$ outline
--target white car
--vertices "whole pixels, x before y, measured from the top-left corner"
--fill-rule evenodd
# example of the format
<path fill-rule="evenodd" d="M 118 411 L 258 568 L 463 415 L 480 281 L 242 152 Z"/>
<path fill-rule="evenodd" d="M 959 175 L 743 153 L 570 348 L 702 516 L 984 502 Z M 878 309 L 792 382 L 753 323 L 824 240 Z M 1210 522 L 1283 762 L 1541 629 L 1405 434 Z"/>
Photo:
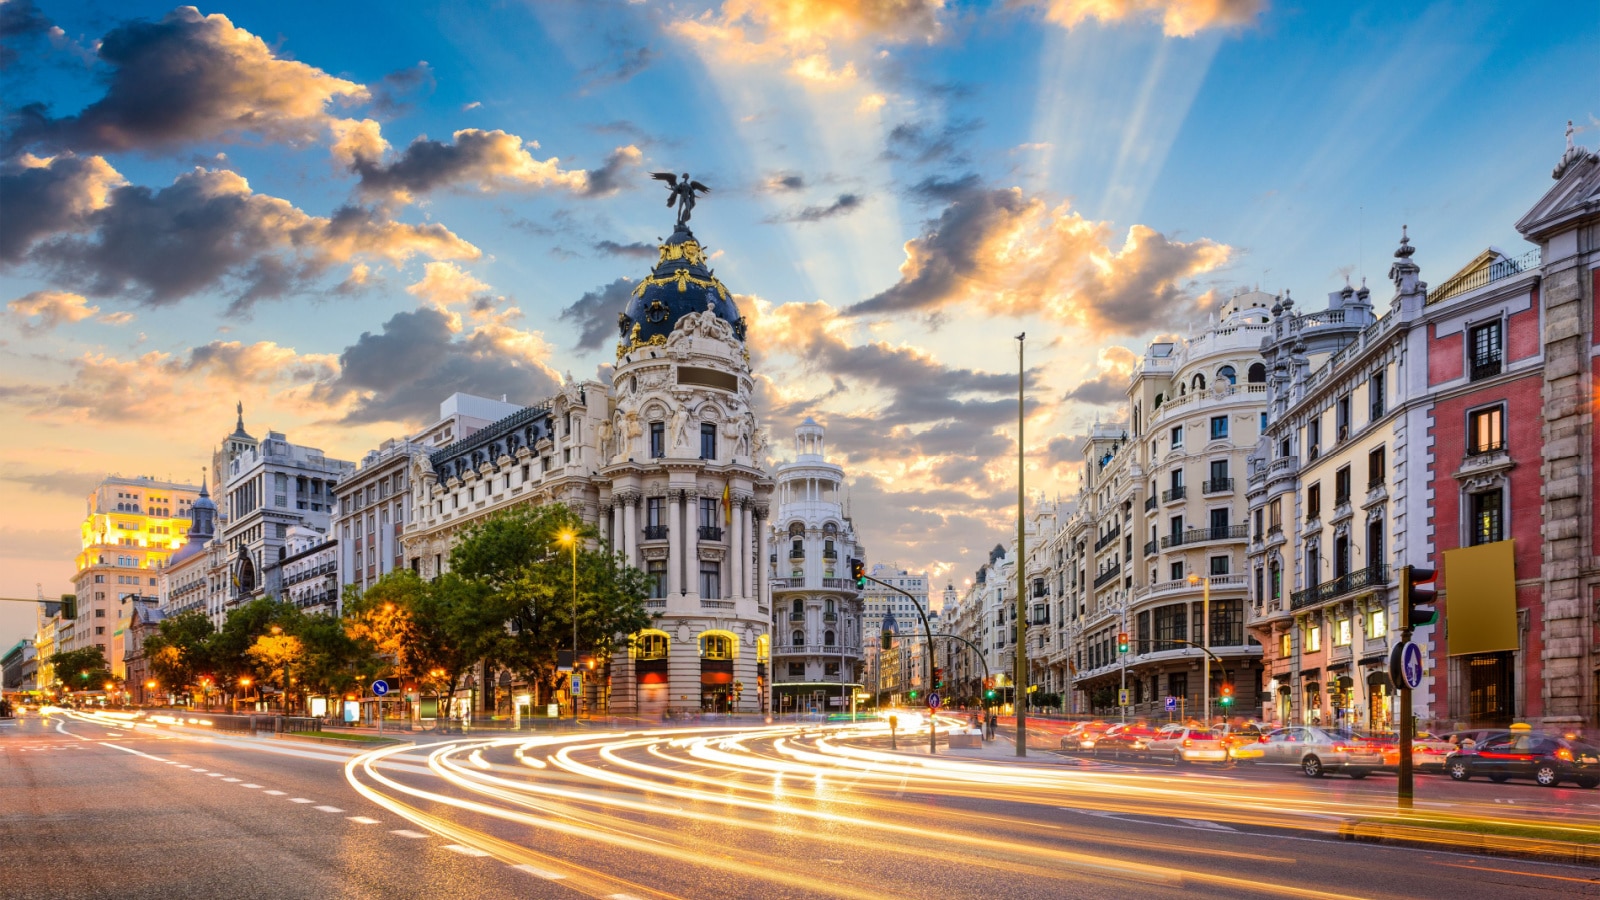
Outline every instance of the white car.
<path fill-rule="evenodd" d="M 1237 748 L 1236 756 L 1266 765 L 1290 765 L 1298 767 L 1309 777 L 1320 777 L 1330 772 L 1341 772 L 1355 779 L 1364 778 L 1383 765 L 1384 757 L 1381 747 L 1358 735 L 1340 734 L 1317 727 L 1297 726 L 1278 729 L 1267 735 L 1263 743 Z"/>
<path fill-rule="evenodd" d="M 1200 761 L 1227 762 L 1228 750 L 1221 736 L 1209 730 L 1177 724 L 1171 724 L 1161 728 L 1147 746 L 1152 757 L 1167 756 L 1174 764 Z"/>

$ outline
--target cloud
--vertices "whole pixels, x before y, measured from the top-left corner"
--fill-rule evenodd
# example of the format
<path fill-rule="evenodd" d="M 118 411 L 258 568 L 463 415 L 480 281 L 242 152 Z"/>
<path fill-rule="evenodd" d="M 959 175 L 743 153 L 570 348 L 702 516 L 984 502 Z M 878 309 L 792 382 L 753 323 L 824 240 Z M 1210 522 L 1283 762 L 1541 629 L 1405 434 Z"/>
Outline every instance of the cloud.
<path fill-rule="evenodd" d="M 25 208 L 31 219 L 14 215 L 0 240 L 0 260 L 24 259 L 53 271 L 62 280 L 95 296 L 125 295 L 151 306 L 167 305 L 203 291 L 237 287 L 232 312 L 243 312 L 259 299 L 279 295 L 319 275 L 335 264 L 381 260 L 395 266 L 416 255 L 437 259 L 476 259 L 481 251 L 439 224 L 403 224 L 376 210 L 345 206 L 326 218 L 309 215 L 283 199 L 254 193 L 245 179 L 233 172 L 197 169 L 179 176 L 165 189 L 125 185 L 103 192 L 111 182 L 109 168 L 51 165 L 47 170 L 53 178 L 40 178 L 38 167 L 17 173 L 22 180 L 33 178 L 33 196 L 65 196 L 76 204 L 70 214 L 35 206 Z"/>
<path fill-rule="evenodd" d="M 1074 28 L 1092 18 L 1107 24 L 1129 21 L 1161 21 L 1164 34 L 1170 37 L 1188 37 L 1208 28 L 1236 28 L 1252 24 L 1267 7 L 1266 0 L 1014 0 L 1016 5 L 1042 9 L 1046 20 L 1069 29 Z"/>
<path fill-rule="evenodd" d="M 646 259 L 655 259 L 659 254 L 659 249 L 656 245 L 646 242 L 633 242 L 625 244 L 610 240 L 602 240 L 592 245 L 596 251 L 608 256 L 621 256 Z"/>
<path fill-rule="evenodd" d="M 0 69 L 9 68 L 19 60 L 17 45 L 25 43 L 28 39 L 49 34 L 54 26 L 51 20 L 41 12 L 31 0 L 11 0 L 0 4 Z"/>
<path fill-rule="evenodd" d="M 936 128 L 924 122 L 907 122 L 896 125 L 889 133 L 886 148 L 882 155 L 885 160 L 910 162 L 916 164 L 960 165 L 967 163 L 967 155 L 959 146 L 961 139 L 981 128 L 982 122 L 975 120 L 948 123 Z"/>
<path fill-rule="evenodd" d="M 77 498 L 87 495 L 107 474 L 102 471 L 86 471 L 63 469 L 30 473 L 17 472 L 7 469 L 0 473 L 0 481 L 10 482 L 36 493 L 65 495 Z"/>
<path fill-rule="evenodd" d="M 585 81 L 581 93 L 588 93 L 595 89 L 627 82 L 650 66 L 660 54 L 650 47 L 644 45 L 624 49 L 612 45 L 605 61 L 582 71 L 581 76 Z"/>
<path fill-rule="evenodd" d="M 1232 249 L 1205 239 L 1186 243 L 1173 240 L 1143 225 L 1130 226 L 1119 247 L 1113 247 L 1110 225 L 1087 220 L 1064 204 L 1051 208 L 1044 200 L 1013 188 L 970 193 L 952 203 L 915 238 L 905 244 L 906 255 L 897 284 L 845 310 L 852 315 L 921 311 L 930 313 L 957 302 L 1005 316 L 1041 315 L 1058 323 L 1082 328 L 1094 336 L 1144 333 L 1162 324 L 1189 317 L 1202 307 L 1191 291 L 1193 279 L 1226 263 Z"/>
<path fill-rule="evenodd" d="M 89 305 L 85 296 L 66 292 L 44 290 L 32 292 L 7 304 L 7 314 L 22 334 L 32 336 L 48 332 L 61 325 L 70 324 L 96 317 L 100 311 L 98 307 Z M 99 317 L 99 321 L 111 324 L 124 324 L 133 318 L 127 312 L 113 312 Z"/>
<path fill-rule="evenodd" d="M 792 78 L 817 86 L 837 86 L 854 82 L 860 74 L 854 60 L 841 57 L 883 46 L 936 40 L 941 31 L 942 0 L 728 0 L 717 10 L 708 10 L 697 17 L 670 23 L 667 30 L 724 62 L 737 65 L 780 64 Z"/>
<path fill-rule="evenodd" d="M 371 105 L 374 112 L 388 119 L 410 112 L 413 99 L 432 93 L 437 83 L 430 65 L 425 61 L 420 61 L 415 65 L 390 73 L 378 81 L 371 90 Z"/>
<path fill-rule="evenodd" d="M 792 172 L 774 172 L 765 179 L 761 186 L 761 190 L 777 193 L 803 190 L 806 186 L 806 181 L 802 173 Z"/>
<path fill-rule="evenodd" d="M 765 220 L 768 224 L 783 223 L 808 223 L 820 221 L 851 213 L 860 207 L 862 200 L 860 196 L 852 193 L 841 194 L 831 203 L 824 206 L 808 206 L 783 214 L 769 217 Z"/>
<path fill-rule="evenodd" d="M 532 403 L 554 394 L 560 380 L 546 363 L 550 351 L 540 334 L 515 329 L 498 322 L 485 323 L 462 335 L 447 314 L 431 307 L 396 314 L 383 324 L 381 333 L 364 333 L 340 354 L 338 375 L 317 385 L 314 395 L 320 402 L 348 406 L 340 421 L 344 425 L 389 422 L 415 424 L 432 420 L 442 399 L 457 391 L 486 396 L 506 395 L 517 402 Z"/>
<path fill-rule="evenodd" d="M 623 277 L 583 294 L 577 301 L 561 311 L 560 318 L 563 322 L 573 322 L 579 329 L 579 339 L 575 348 L 582 350 L 597 350 L 604 346 L 616 332 L 618 314 L 624 311 L 636 283 L 633 279 Z M 656 252 L 653 247 L 649 254 L 654 256 Z"/>
<path fill-rule="evenodd" d="M 1125 400 L 1129 380 L 1140 359 L 1138 353 L 1119 345 L 1112 345 L 1099 350 L 1099 370 L 1093 378 L 1081 382 L 1064 396 L 1066 400 L 1074 400 L 1090 404 L 1101 405 L 1121 402 Z"/>
<path fill-rule="evenodd" d="M 387 162 L 382 161 L 389 148 L 374 121 L 365 120 L 357 124 L 339 126 L 332 150 L 335 158 L 360 177 L 359 191 L 366 197 L 394 203 L 412 203 L 420 196 L 439 189 L 462 188 L 487 193 L 506 190 L 559 189 L 586 196 L 601 196 L 616 192 L 622 172 L 640 162 L 643 153 L 631 145 L 616 148 L 593 174 L 581 169 L 563 169 L 557 156 L 539 160 L 528 151 L 539 146 L 501 130 L 462 129 L 453 133 L 450 143 L 420 137 Z"/>
<path fill-rule="evenodd" d="M 463 270 L 454 262 L 427 262 L 423 279 L 406 287 L 407 292 L 428 302 L 441 309 L 446 309 L 451 306 L 465 304 L 492 290 L 490 285 Z"/>
<path fill-rule="evenodd" d="M 85 227 L 91 215 L 107 206 L 113 190 L 127 182 L 103 157 L 65 155 L 42 159 L 24 154 L 16 160 L 0 168 L 0 197 L 4 197 L 5 214 L 0 216 L 0 263 L 13 264 L 20 262 L 37 242 L 53 234 Z"/>
<path fill-rule="evenodd" d="M 926 202 L 949 203 L 977 189 L 981 183 L 980 177 L 975 173 L 970 172 L 955 178 L 947 179 L 936 176 L 927 176 L 906 191 L 914 198 Z"/>
<path fill-rule="evenodd" d="M 364 102 L 371 96 L 363 85 L 331 75 L 306 63 L 280 57 L 261 38 L 234 26 L 224 14 L 201 15 L 195 8 L 178 7 L 158 22 L 130 21 L 105 34 L 97 55 L 107 69 L 105 94 L 74 116 L 51 117 L 43 104 L 28 104 L 17 111 L 8 143 L 13 149 L 31 145 L 70 148 L 80 152 L 164 149 L 198 141 L 235 141 L 247 136 L 298 145 L 318 139 L 335 119 L 326 111 L 330 104 Z"/>

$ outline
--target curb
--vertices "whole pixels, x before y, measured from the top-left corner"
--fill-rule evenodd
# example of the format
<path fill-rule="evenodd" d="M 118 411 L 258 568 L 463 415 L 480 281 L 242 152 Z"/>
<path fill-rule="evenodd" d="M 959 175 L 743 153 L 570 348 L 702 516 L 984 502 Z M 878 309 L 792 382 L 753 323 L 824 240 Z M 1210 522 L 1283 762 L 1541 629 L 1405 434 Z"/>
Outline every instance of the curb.
<path fill-rule="evenodd" d="M 282 740 L 333 745 L 356 749 L 386 747 L 402 744 L 415 745 L 414 741 L 386 738 L 380 741 L 354 741 L 338 738 L 308 736 L 302 733 L 281 733 L 270 735 L 274 740 Z"/>
<path fill-rule="evenodd" d="M 1600 846 L 1559 841 L 1552 841 L 1412 826 L 1346 820 L 1340 825 L 1338 833 L 1341 840 L 1389 845 L 1558 862 L 1600 868 Z"/>

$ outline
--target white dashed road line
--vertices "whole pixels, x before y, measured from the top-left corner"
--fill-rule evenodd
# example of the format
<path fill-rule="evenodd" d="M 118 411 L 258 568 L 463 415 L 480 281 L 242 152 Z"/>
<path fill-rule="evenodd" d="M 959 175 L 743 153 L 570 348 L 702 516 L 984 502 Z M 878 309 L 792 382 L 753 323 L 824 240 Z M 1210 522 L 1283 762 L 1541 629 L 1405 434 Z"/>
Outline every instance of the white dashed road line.
<path fill-rule="evenodd" d="M 284 796 L 286 792 L 275 790 L 267 790 L 263 792 L 268 795 L 275 796 Z"/>
<path fill-rule="evenodd" d="M 463 855 L 474 857 L 485 857 L 491 855 L 480 849 L 457 844 L 447 844 L 443 848 Z"/>
<path fill-rule="evenodd" d="M 358 824 L 367 825 L 378 824 L 379 820 L 363 816 L 348 816 L 348 820 Z"/>
<path fill-rule="evenodd" d="M 262 788 L 262 785 L 251 783 L 245 783 L 240 786 L 248 789 L 258 789 Z"/>
<path fill-rule="evenodd" d="M 310 799 L 304 798 L 291 798 L 290 802 L 302 804 L 308 804 L 316 802 Z"/>
<path fill-rule="evenodd" d="M 513 865 L 512 868 L 547 880 L 561 880 L 565 878 L 565 875 L 538 868 L 528 864 Z"/>
<path fill-rule="evenodd" d="M 223 777 L 223 773 L 217 772 L 209 772 L 207 777 L 216 777 L 220 778 Z"/>
<path fill-rule="evenodd" d="M 427 834 L 405 829 L 393 830 L 390 833 L 403 837 L 411 839 L 423 839 L 427 837 Z"/>
<path fill-rule="evenodd" d="M 316 810 L 328 813 L 341 813 L 345 811 L 342 809 L 328 805 L 321 805 L 314 807 Z"/>
<path fill-rule="evenodd" d="M 225 783 L 238 783 L 242 781 L 242 779 L 229 777 L 223 779 Z"/>

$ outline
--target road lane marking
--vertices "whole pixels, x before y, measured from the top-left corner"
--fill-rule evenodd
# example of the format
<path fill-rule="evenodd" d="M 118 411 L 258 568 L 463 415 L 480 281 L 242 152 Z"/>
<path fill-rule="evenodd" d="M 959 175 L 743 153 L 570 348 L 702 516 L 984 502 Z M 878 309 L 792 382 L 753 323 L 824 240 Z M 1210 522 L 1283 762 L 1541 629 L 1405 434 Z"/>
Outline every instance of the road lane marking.
<path fill-rule="evenodd" d="M 1203 829 L 1230 832 L 1237 832 L 1235 828 L 1206 820 L 1198 819 L 1193 819 L 1181 818 L 1177 821 L 1184 823 Z"/>
<path fill-rule="evenodd" d="M 362 816 L 349 816 L 347 819 L 358 824 L 369 825 L 374 824 L 378 824 L 379 820 L 373 818 Z"/>
<path fill-rule="evenodd" d="M 1578 878 L 1565 876 L 1549 875 L 1516 870 L 1461 864 L 1441 863 L 1441 865 L 1472 870 L 1521 875 L 1521 876 L 1534 877 L 1583 883 L 1592 885 L 1596 883 L 1596 878 Z"/>
<path fill-rule="evenodd" d="M 458 844 L 447 844 L 443 848 L 463 855 L 474 857 L 485 857 L 491 854 L 478 848 L 466 846 Z"/>
<path fill-rule="evenodd" d="M 238 783 L 242 781 L 242 779 L 230 777 L 222 779 L 226 783 Z"/>
<path fill-rule="evenodd" d="M 405 829 L 400 829 L 396 830 L 391 830 L 391 834 L 411 839 L 423 839 L 429 836 L 427 834 Z"/>
<path fill-rule="evenodd" d="M 528 864 L 520 864 L 512 866 L 513 869 L 525 872 L 547 880 L 563 880 L 566 876 L 562 874 L 538 868 Z"/>
<path fill-rule="evenodd" d="M 631 894 L 621 893 L 609 895 L 609 900 L 639 900 L 641 899 Z"/>
<path fill-rule="evenodd" d="M 275 790 L 267 790 L 263 792 L 268 795 L 275 796 L 284 796 L 286 792 Z"/>
<path fill-rule="evenodd" d="M 190 767 L 192 772 L 197 773 L 204 773 L 208 771 L 202 768 L 194 767 Z"/>
<path fill-rule="evenodd" d="M 310 799 L 304 798 L 291 798 L 290 802 L 302 804 L 308 804 L 316 802 Z"/>
<path fill-rule="evenodd" d="M 319 811 L 330 813 L 341 813 L 345 810 L 328 805 L 320 805 L 313 808 Z"/>
<path fill-rule="evenodd" d="M 217 777 L 219 778 L 224 777 L 223 773 L 217 772 L 209 772 L 207 777 Z"/>
<path fill-rule="evenodd" d="M 251 783 L 245 783 L 240 786 L 248 789 L 260 789 L 262 785 Z"/>

